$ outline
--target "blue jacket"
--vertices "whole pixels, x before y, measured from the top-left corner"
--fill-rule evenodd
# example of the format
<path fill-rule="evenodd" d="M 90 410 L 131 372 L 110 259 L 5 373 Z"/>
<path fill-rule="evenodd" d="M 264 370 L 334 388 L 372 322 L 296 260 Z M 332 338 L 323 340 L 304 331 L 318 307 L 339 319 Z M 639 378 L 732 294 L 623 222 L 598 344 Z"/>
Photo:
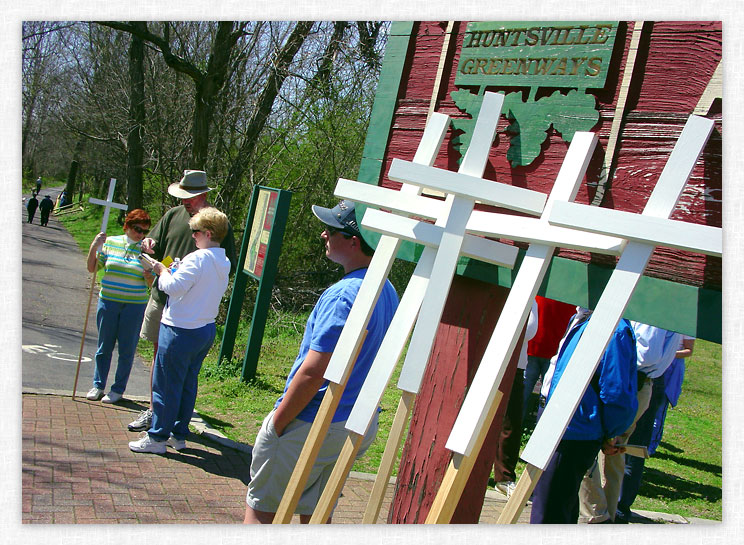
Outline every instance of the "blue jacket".
<path fill-rule="evenodd" d="M 629 322 L 622 318 L 609 342 L 592 381 L 586 390 L 577 409 L 570 422 L 563 437 L 566 440 L 602 440 L 620 435 L 625 432 L 632 423 L 637 410 L 637 371 L 635 337 Z M 588 320 L 571 327 L 561 347 L 548 396 L 548 402 L 565 369 L 588 322 Z"/>

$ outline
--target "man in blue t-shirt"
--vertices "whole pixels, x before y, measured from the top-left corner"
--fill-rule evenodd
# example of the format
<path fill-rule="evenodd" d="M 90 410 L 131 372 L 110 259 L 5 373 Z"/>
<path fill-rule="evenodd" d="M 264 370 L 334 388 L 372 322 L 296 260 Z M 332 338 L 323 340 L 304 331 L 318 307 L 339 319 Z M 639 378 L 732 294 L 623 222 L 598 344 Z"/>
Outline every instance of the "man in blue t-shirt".
<path fill-rule="evenodd" d="M 355 215 L 354 203 L 344 200 L 332 209 L 313 206 L 313 212 L 326 227 L 320 236 L 325 243 L 326 257 L 344 268 L 344 277 L 323 293 L 309 316 L 298 354 L 287 379 L 284 392 L 262 424 L 253 448 L 246 504 L 245 523 L 271 523 L 273 519 L 328 385 L 324 374 L 372 258 L 373 251 L 362 238 Z M 303 523 L 308 523 L 348 435 L 345 424 L 398 305 L 398 297 L 392 285 L 386 280 L 368 324 L 366 338 L 352 370 L 340 402 L 295 511 Z M 376 435 L 377 423 L 376 418 L 368 430 L 359 452 L 359 457 L 364 453 Z"/>

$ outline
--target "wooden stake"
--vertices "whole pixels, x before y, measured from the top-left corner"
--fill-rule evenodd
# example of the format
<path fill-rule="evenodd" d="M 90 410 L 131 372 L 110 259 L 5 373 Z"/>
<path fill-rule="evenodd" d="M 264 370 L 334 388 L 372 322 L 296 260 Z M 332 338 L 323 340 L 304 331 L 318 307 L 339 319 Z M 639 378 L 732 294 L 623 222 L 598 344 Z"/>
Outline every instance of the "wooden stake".
<path fill-rule="evenodd" d="M 425 522 L 427 524 L 448 524 L 451 520 L 466 484 L 471 474 L 473 467 L 503 398 L 503 393 L 499 390 L 496 395 L 477 437 L 471 454 L 467 456 L 454 452 L 452 458 Z"/>
<path fill-rule="evenodd" d="M 355 460 L 365 436 L 350 431 L 337 461 L 310 520 L 310 524 L 324 524 L 330 518 L 337 499 L 340 494 L 349 472 Z"/>
<path fill-rule="evenodd" d="M 273 520 L 273 524 L 286 524 L 290 523 L 322 444 L 330 426 L 333 416 L 338 406 L 351 373 L 349 373 L 340 385 L 330 381 L 327 389 L 300 454 L 281 501 Z M 366 329 L 359 339 L 355 350 L 354 362 L 358 356 L 367 334 Z"/>
<path fill-rule="evenodd" d="M 363 524 L 372 524 L 376 523 L 396 459 L 398 450 L 405 430 L 415 397 L 414 393 L 403 391 L 398 406 L 391 428 L 383 455 L 363 519 Z"/>
<path fill-rule="evenodd" d="M 74 401 L 76 394 L 76 389 L 78 381 L 81 361 L 82 357 L 89 318 L 91 302 L 96 283 L 96 273 L 93 272 L 86 308 L 86 314 L 81 339 L 80 349 L 77 364 L 73 388 L 72 399 Z"/>
<path fill-rule="evenodd" d="M 528 463 L 520 478 L 497 522 L 499 524 L 512 524 L 516 523 L 535 487 L 543 471 L 535 466 Z"/>
<path fill-rule="evenodd" d="M 618 95 L 615 111 L 605 152 L 605 156 L 596 193 L 591 205 L 600 206 L 604 197 L 605 189 L 610 182 L 610 171 L 612 167 L 619 138 L 621 125 L 624 118 L 628 94 L 632 79 L 644 22 L 636 20 L 623 73 L 623 78 Z"/>

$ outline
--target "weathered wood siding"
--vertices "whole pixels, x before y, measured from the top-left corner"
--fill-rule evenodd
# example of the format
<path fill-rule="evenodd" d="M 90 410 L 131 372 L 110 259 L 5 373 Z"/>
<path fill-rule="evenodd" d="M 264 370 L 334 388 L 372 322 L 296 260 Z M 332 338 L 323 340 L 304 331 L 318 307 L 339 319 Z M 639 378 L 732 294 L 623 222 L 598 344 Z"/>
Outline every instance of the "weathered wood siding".
<path fill-rule="evenodd" d="M 722 34 L 720 22 L 678 22 L 646 22 L 627 102 L 625 120 L 621 130 L 611 182 L 601 206 L 640 213 L 686 121 L 696 106 L 721 58 Z M 425 124 L 445 35 L 446 22 L 416 23 L 407 59 L 389 141 L 384 158 L 380 184 L 389 187 L 400 186 L 385 177 L 393 157 L 412 159 Z M 715 104 L 709 115 L 716 120 L 716 129 L 677 206 L 673 219 L 721 227 L 722 188 L 721 111 Z M 510 137 L 505 131 L 508 121 L 503 118 L 484 177 L 548 193 L 569 145 L 552 128 L 541 157 L 527 167 L 512 167 L 506 158 Z M 611 66 L 605 89 L 587 91 L 596 96 L 601 119 L 593 130 L 599 134 L 600 143 L 575 202 L 590 203 L 593 198 L 614 114 L 634 23 L 620 23 Z M 658 248 L 648 267 L 646 275 L 700 287 L 721 289 L 721 259 L 669 249 Z M 455 90 L 455 73 L 466 26 L 465 21 L 455 25 L 435 109 L 454 118 L 468 118 L 452 101 L 450 93 Z M 434 166 L 456 170 L 459 155 L 451 146 L 451 130 Z M 592 260 L 591 255 L 562 250 L 558 255 L 586 262 Z M 554 88 L 539 91 L 538 97 L 552 93 Z M 613 264 L 605 258 L 596 257 L 594 262 Z"/>

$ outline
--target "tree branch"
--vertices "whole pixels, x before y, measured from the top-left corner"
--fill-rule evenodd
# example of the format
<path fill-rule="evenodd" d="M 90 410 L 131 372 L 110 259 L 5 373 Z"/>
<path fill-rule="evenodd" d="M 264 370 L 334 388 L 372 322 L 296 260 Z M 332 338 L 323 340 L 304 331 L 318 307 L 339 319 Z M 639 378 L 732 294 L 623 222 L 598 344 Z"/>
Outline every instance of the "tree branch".
<path fill-rule="evenodd" d="M 147 24 L 145 24 L 143 29 L 131 23 L 127 23 L 115 21 L 101 21 L 96 23 L 120 31 L 129 33 L 155 45 L 161 51 L 164 60 L 168 66 L 177 71 L 187 75 L 198 84 L 207 76 L 194 65 L 171 51 L 169 40 L 169 30 L 166 25 L 164 32 L 165 37 L 157 35 L 148 30 Z"/>

